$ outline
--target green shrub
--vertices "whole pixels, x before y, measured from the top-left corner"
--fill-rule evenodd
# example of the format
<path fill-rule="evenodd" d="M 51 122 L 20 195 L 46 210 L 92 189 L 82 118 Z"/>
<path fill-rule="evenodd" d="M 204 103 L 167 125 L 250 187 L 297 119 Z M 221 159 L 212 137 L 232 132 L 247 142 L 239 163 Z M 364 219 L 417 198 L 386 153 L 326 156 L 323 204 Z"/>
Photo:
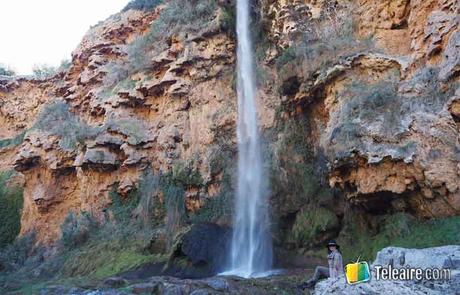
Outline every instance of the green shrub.
<path fill-rule="evenodd" d="M 115 94 L 120 88 L 115 89 L 119 83 L 126 80 L 131 81 L 132 80 L 128 78 L 129 74 L 129 65 L 125 63 L 121 62 L 110 62 L 104 66 L 104 70 L 106 74 L 103 80 L 103 85 L 106 90 L 107 94 L 104 96 L 109 96 Z"/>
<path fill-rule="evenodd" d="M 62 265 L 59 269 L 60 276 L 65 277 L 85 276 L 89 278 L 101 279 L 109 277 L 134 268 L 142 264 L 150 262 L 158 262 L 166 260 L 165 256 L 157 255 L 151 255 L 145 250 L 151 238 L 152 234 L 151 229 L 142 229 L 132 223 L 126 222 L 122 224 L 115 224 L 109 222 L 92 233 L 86 243 L 69 251 L 62 253 Z"/>
<path fill-rule="evenodd" d="M 16 73 L 11 69 L 0 64 L 0 76 L 14 76 Z"/>
<path fill-rule="evenodd" d="M 167 261 L 166 255 L 160 253 L 155 255 L 150 254 L 149 250 L 152 240 L 158 228 L 154 228 L 154 223 L 144 224 L 133 218 L 133 214 L 142 201 L 142 196 L 150 189 L 154 189 L 156 185 L 152 179 L 144 173 L 138 190 L 134 191 L 124 198 L 118 195 L 115 189 L 110 193 L 112 204 L 107 207 L 105 212 L 111 212 L 114 219 L 110 219 L 108 213 L 102 223 L 96 223 L 90 214 L 83 212 L 78 215 L 71 212 L 61 226 L 62 231 L 61 246 L 57 255 L 44 260 L 41 248 L 34 247 L 35 239 L 33 234 L 19 238 L 3 252 L 0 252 L 0 270 L 15 271 L 4 278 L 0 275 L 0 293 L 2 284 L 12 279 L 20 281 L 22 286 L 37 284 L 37 278 L 29 276 L 34 270 L 46 276 L 39 279 L 52 279 L 47 284 L 58 282 L 62 283 L 71 278 L 77 277 L 86 282 L 106 278 L 137 267 L 146 263 L 163 263 Z"/>
<path fill-rule="evenodd" d="M 284 50 L 281 55 L 278 56 L 275 62 L 276 68 L 279 70 L 281 70 L 283 66 L 293 61 L 297 58 L 297 49 L 295 45 L 292 45 Z"/>
<path fill-rule="evenodd" d="M 167 235 L 167 241 L 168 247 L 172 246 L 176 234 L 186 221 L 185 198 L 185 191 L 188 187 L 190 182 L 193 182 L 193 176 L 191 179 L 186 171 L 190 171 L 189 168 L 182 165 L 175 165 L 171 171 L 163 175 L 162 174 L 161 182 L 162 190 L 164 198 L 166 215 L 165 227 Z"/>
<path fill-rule="evenodd" d="M 209 23 L 214 17 L 218 7 L 216 1 L 210 0 L 172 0 L 159 17 L 152 25 L 152 30 L 150 33 L 152 37 L 162 39 L 164 40 L 174 34 L 181 32 L 197 32 L 207 27 Z"/>
<path fill-rule="evenodd" d="M 221 221 L 227 222 L 231 221 L 233 214 L 233 190 L 227 188 L 226 184 L 221 184 L 221 193 L 214 197 L 206 200 L 202 208 L 201 208 L 194 214 L 190 218 L 191 223 L 203 223 L 208 222 L 215 223 Z"/>
<path fill-rule="evenodd" d="M 35 247 L 36 240 L 36 236 L 34 232 L 31 232 L 17 238 L 10 244 L 5 248 L 0 251 L 0 272 L 2 271 L 13 272 L 18 270 L 27 265 L 29 261 L 38 260 L 36 259 L 40 254 L 39 248 Z"/>
<path fill-rule="evenodd" d="M 69 107 L 65 102 L 59 101 L 55 101 L 44 106 L 39 115 L 34 127 L 40 130 L 59 137 L 59 144 L 61 148 L 67 151 L 73 151 L 76 149 L 77 143 L 84 145 L 86 140 L 91 138 L 95 138 L 99 132 L 99 129 L 88 125 L 71 112 Z"/>
<path fill-rule="evenodd" d="M 69 212 L 69 213 L 61 226 L 61 233 L 62 235 L 60 241 L 63 246 L 67 248 L 71 248 L 79 246 L 83 244 L 88 240 L 91 233 L 97 226 L 96 222 L 91 215 L 87 212 L 81 212 L 78 216 L 73 212 Z"/>
<path fill-rule="evenodd" d="M 129 144 L 134 145 L 138 145 L 147 141 L 148 137 L 147 128 L 143 122 L 135 118 L 116 118 L 110 117 L 106 123 L 104 128 L 110 131 L 119 133 L 126 136 Z"/>
<path fill-rule="evenodd" d="M 340 7 L 342 8 L 332 11 L 329 17 L 322 18 L 318 21 L 312 21 L 305 29 L 303 33 L 296 37 L 297 41 L 292 45 L 284 50 L 282 54 L 275 60 L 279 75 L 283 80 L 294 75 L 308 77 L 320 69 L 331 66 L 337 63 L 342 59 L 364 51 L 375 50 L 371 39 L 366 39 L 360 40 L 354 37 L 354 25 L 351 11 L 353 7 Z"/>
<path fill-rule="evenodd" d="M 112 201 L 111 205 L 109 208 L 112 212 L 116 222 L 123 224 L 128 224 L 131 220 L 132 214 L 135 209 L 138 205 L 139 201 L 139 191 L 137 190 L 130 192 L 127 197 L 123 197 L 114 190 L 112 190 L 109 194 Z"/>
<path fill-rule="evenodd" d="M 235 34 L 236 24 L 236 11 L 235 6 L 232 5 L 228 6 L 224 6 L 222 11 L 222 15 L 221 26 L 222 30 L 228 33 L 233 35 Z"/>
<path fill-rule="evenodd" d="M 131 73 L 147 69 L 150 64 L 150 60 L 153 56 L 152 54 L 160 52 L 168 47 L 167 42 L 173 34 L 182 33 L 195 33 L 207 27 L 214 17 L 218 6 L 215 0 L 171 0 L 168 5 L 161 13 L 159 17 L 152 23 L 150 30 L 147 34 L 136 39 L 128 48 L 128 58 Z"/>
<path fill-rule="evenodd" d="M 13 242 L 19 233 L 21 224 L 20 225 L 22 207 L 23 205 L 23 189 L 18 187 L 13 187 L 8 184 L 8 182 L 13 174 L 10 172 L 1 172 L 0 175 L 0 249 L 5 247 L 12 242 Z"/>
<path fill-rule="evenodd" d="M 156 226 L 164 224 L 163 221 L 165 213 L 165 207 L 158 195 L 160 191 L 164 189 L 164 180 L 162 183 L 161 175 L 154 174 L 151 168 L 149 167 L 143 171 L 139 181 L 138 189 L 132 191 L 125 197 L 121 196 L 117 191 L 115 187 L 109 192 L 109 196 L 111 199 L 111 205 L 106 209 L 112 212 L 114 220 L 117 224 L 124 225 L 130 224 L 139 228 L 152 229 Z"/>
<path fill-rule="evenodd" d="M 39 64 L 41 65 L 34 65 L 32 69 L 33 75 L 34 78 L 38 79 L 43 80 L 51 78 L 57 74 L 58 72 L 58 68 L 49 65 L 43 64 Z"/>
<path fill-rule="evenodd" d="M 104 223 L 97 226 L 89 216 L 83 218 L 82 226 L 71 226 L 71 233 L 76 233 L 77 241 L 84 241 L 84 242 L 73 243 L 74 247 L 67 248 L 61 254 L 62 260 L 59 269 L 60 275 L 64 277 L 85 276 L 90 278 L 101 279 L 132 269 L 144 263 L 165 261 L 166 257 L 159 255 L 150 255 L 147 250 L 152 238 L 154 230 L 153 223 L 144 223 L 140 220 L 136 219 L 134 215 L 141 204 L 143 196 L 149 194 L 146 190 L 156 187 L 150 183 L 151 179 L 144 175 L 138 190 L 133 191 L 125 197 L 120 196 L 114 188 L 109 194 L 112 202 L 106 210 L 113 214 L 113 221 L 106 217 Z M 83 227 L 83 231 L 78 229 Z"/>
<path fill-rule="evenodd" d="M 278 139 L 273 146 L 271 152 L 272 156 L 270 170 L 270 182 L 272 194 L 286 197 L 286 199 L 280 197 L 277 201 L 277 208 L 284 210 L 287 205 L 291 205 L 297 207 L 316 198 L 322 189 L 320 182 L 320 176 L 316 171 L 319 167 L 315 162 L 313 149 L 308 141 L 308 135 L 311 131 L 307 120 L 293 118 L 287 121 L 281 120 L 282 125 L 278 130 Z M 293 200 L 297 204 L 290 204 L 286 203 L 287 199 Z M 280 175 L 280 170 L 285 173 Z"/>
<path fill-rule="evenodd" d="M 107 66 L 106 70 L 107 74 L 103 81 L 107 89 L 111 89 L 134 73 L 149 69 L 151 64 L 151 58 L 168 47 L 168 43 L 172 35 L 177 34 L 197 33 L 207 27 L 215 17 L 218 6 L 215 0 L 171 0 L 156 20 L 152 24 L 149 31 L 144 35 L 137 38 L 128 46 L 128 61 L 125 63 L 112 63 Z M 129 9 L 148 10 L 152 9 L 164 1 L 158 0 L 133 0 L 125 7 L 124 11 Z M 230 27 L 234 26 L 234 16 L 229 8 L 223 11 L 223 16 L 221 26 L 223 30 L 230 30 Z"/>
<path fill-rule="evenodd" d="M 13 138 L 8 139 L 0 140 L 0 149 L 5 148 L 15 147 L 23 143 L 26 133 L 26 131 L 24 131 L 22 132 Z"/>
<path fill-rule="evenodd" d="M 68 59 L 63 59 L 60 64 L 57 70 L 59 72 L 65 72 L 69 70 L 72 64 L 70 60 Z"/>
<path fill-rule="evenodd" d="M 332 131 L 330 139 L 331 145 L 336 147 L 335 153 L 345 152 L 362 144 L 362 138 L 368 135 L 366 127 L 373 124 L 383 136 L 392 137 L 402 134 L 408 126 L 404 125 L 405 117 L 417 112 L 437 113 L 442 110 L 454 92 L 455 87 L 451 87 L 445 90 L 437 79 L 438 68 L 429 68 L 416 72 L 412 80 L 402 83 L 404 87 L 412 88 L 416 95 L 404 95 L 397 92 L 400 86 L 399 77 L 391 73 L 386 77 L 377 82 L 354 81 L 347 85 L 344 90 L 336 94 L 336 100 L 341 102 L 342 106 L 336 115 L 340 124 Z M 407 143 L 396 147 L 401 153 L 405 154 L 414 149 L 414 144 Z"/>
<path fill-rule="evenodd" d="M 292 238 L 298 246 L 311 245 L 318 245 L 318 238 L 325 233 L 337 227 L 338 223 L 338 219 L 336 215 L 329 210 L 324 208 L 308 207 L 296 215 L 296 219 L 292 228 Z"/>
<path fill-rule="evenodd" d="M 173 165 L 170 175 L 165 177 L 170 177 L 174 184 L 181 187 L 186 188 L 193 186 L 201 186 L 203 183 L 203 179 L 200 173 L 197 169 L 191 168 L 193 164 L 187 165 L 181 164 Z"/>
<path fill-rule="evenodd" d="M 162 0 L 132 0 L 123 8 L 122 12 L 124 12 L 131 9 L 136 10 L 148 11 L 153 9 L 163 2 Z"/>
<path fill-rule="evenodd" d="M 41 80 L 44 80 L 49 79 L 53 77 L 62 72 L 64 72 L 68 71 L 71 66 L 71 61 L 68 59 L 63 59 L 60 64 L 59 66 L 52 66 L 45 64 L 37 64 L 33 66 L 32 70 L 32 74 L 33 78 Z"/>
<path fill-rule="evenodd" d="M 458 216 L 434 219 L 432 220 L 420 220 L 403 213 L 396 213 L 396 214 L 383 217 L 378 220 L 379 229 L 375 231 L 370 230 L 360 225 L 356 216 L 352 216 L 347 222 L 346 226 L 339 236 L 338 241 L 341 245 L 344 256 L 344 262 L 353 261 L 360 256 L 362 260 L 372 261 L 375 257 L 377 252 L 385 247 L 392 246 L 411 248 L 419 248 L 434 247 L 460 243 L 460 232 L 457 230 L 460 225 L 460 217 Z"/>

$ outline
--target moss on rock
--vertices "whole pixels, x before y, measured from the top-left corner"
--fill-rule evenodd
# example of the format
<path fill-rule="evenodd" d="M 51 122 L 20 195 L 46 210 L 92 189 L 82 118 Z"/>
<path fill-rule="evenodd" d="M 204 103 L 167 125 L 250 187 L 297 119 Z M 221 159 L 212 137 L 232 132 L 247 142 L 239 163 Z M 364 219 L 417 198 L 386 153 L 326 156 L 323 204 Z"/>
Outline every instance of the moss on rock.
<path fill-rule="evenodd" d="M 368 225 L 369 221 L 358 215 L 351 216 L 338 238 L 338 243 L 341 244 L 345 261 L 355 261 L 359 256 L 363 260 L 370 260 L 374 259 L 377 252 L 383 248 L 389 246 L 396 246 L 410 248 L 418 248 L 433 247 L 451 244 L 460 244 L 460 233 L 458 229 L 460 226 L 460 217 L 458 216 L 429 220 L 419 220 L 406 213 L 397 213 L 373 219 L 374 227 Z"/>
<path fill-rule="evenodd" d="M 23 192 L 22 188 L 11 186 L 8 182 L 12 176 L 12 172 L 1 172 L 0 175 L 0 249 L 13 242 L 17 235 L 19 234 L 20 228 L 21 211 L 23 206 Z"/>
<path fill-rule="evenodd" d="M 318 245 L 325 241 L 329 237 L 331 232 L 338 227 L 339 221 L 335 213 L 325 208 L 311 208 L 311 207 L 303 210 L 297 214 L 296 219 L 292 228 L 291 237 L 297 246 L 309 246 Z"/>

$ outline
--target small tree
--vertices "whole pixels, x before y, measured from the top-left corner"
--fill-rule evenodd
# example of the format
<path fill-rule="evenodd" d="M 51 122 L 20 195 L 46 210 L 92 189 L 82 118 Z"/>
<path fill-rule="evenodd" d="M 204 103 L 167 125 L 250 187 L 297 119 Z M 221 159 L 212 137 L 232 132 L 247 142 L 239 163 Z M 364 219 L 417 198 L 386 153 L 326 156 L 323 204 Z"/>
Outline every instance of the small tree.
<path fill-rule="evenodd" d="M 140 10 L 147 11 L 152 10 L 157 6 L 163 2 L 163 0 L 131 0 L 123 9 L 122 11 L 124 12 L 131 9 L 136 10 Z"/>
<path fill-rule="evenodd" d="M 14 76 L 16 73 L 11 69 L 10 68 L 0 64 L 0 77 L 1 75 L 6 76 Z"/>
<path fill-rule="evenodd" d="M 61 226 L 61 231 L 62 235 L 60 240 L 62 245 L 67 248 L 71 248 L 79 246 L 84 244 L 88 240 L 90 235 L 93 230 L 97 228 L 97 223 L 91 214 L 87 212 L 82 212 L 78 215 L 71 211 L 69 213 Z"/>
<path fill-rule="evenodd" d="M 68 59 L 63 59 L 60 64 L 60 65 L 57 69 L 58 72 L 64 72 L 70 69 L 70 68 L 72 64 L 70 60 Z"/>
<path fill-rule="evenodd" d="M 44 79 L 48 79 L 52 77 L 57 74 L 58 70 L 57 68 L 49 65 L 43 64 L 39 65 L 34 65 L 32 70 L 34 78 L 42 80 Z"/>

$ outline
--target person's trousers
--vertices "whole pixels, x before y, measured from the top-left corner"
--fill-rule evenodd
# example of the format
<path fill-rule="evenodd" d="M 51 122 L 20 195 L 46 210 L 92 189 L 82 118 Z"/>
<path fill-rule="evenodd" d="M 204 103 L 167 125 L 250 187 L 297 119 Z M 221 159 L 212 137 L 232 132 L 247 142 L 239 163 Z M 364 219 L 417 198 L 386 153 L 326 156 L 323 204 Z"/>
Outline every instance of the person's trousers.
<path fill-rule="evenodd" d="M 327 278 L 330 276 L 329 272 L 329 268 L 327 267 L 321 266 L 317 266 L 316 268 L 313 276 L 309 281 L 317 283 L 316 282 L 321 278 Z"/>

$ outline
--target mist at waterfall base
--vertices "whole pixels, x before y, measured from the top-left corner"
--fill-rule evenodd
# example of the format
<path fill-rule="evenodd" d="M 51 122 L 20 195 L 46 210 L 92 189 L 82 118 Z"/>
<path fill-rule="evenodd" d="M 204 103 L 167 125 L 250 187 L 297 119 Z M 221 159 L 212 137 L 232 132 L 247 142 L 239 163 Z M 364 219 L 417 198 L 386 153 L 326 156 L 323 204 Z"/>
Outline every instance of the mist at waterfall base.
<path fill-rule="evenodd" d="M 253 277 L 259 277 L 269 275 L 271 270 L 273 257 L 271 236 L 269 230 L 269 215 L 266 185 L 263 168 L 257 117 L 257 111 L 255 102 L 256 90 L 253 61 L 253 53 L 249 29 L 250 25 L 250 11 L 249 0 L 237 0 L 237 36 L 238 40 L 237 57 L 237 76 L 238 116 L 237 129 L 238 151 L 237 189 L 236 194 L 234 223 L 228 269 L 221 275 L 234 275 L 246 278 Z"/>

